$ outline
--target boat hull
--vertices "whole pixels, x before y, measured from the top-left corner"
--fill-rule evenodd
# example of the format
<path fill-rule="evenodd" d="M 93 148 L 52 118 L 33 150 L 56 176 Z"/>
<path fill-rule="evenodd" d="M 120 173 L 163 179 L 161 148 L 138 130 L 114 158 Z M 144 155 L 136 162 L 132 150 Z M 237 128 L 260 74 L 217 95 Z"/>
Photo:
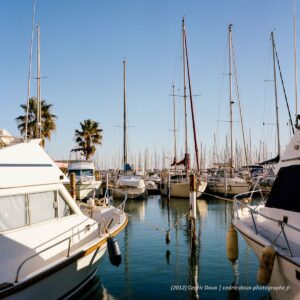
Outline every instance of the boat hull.
<path fill-rule="evenodd" d="M 101 259 L 105 252 L 107 247 L 105 242 L 103 245 L 71 263 L 65 262 L 61 262 L 60 264 L 53 267 L 54 270 L 51 275 L 41 273 L 27 280 L 21 282 L 14 287 L 0 294 L 0 298 L 17 300 L 38 299 L 42 297 L 44 300 L 51 299 L 67 299 L 73 295 L 78 291 L 95 276 Z M 45 272 L 49 273 L 49 269 Z M 72 258 L 68 259 L 72 261 Z"/>
<path fill-rule="evenodd" d="M 97 181 L 93 182 L 88 182 L 76 183 L 76 199 L 78 200 L 82 200 L 90 198 L 94 198 L 94 197 L 98 198 L 100 195 L 101 181 Z M 64 185 L 69 192 L 71 189 L 70 184 L 68 183 Z"/>
<path fill-rule="evenodd" d="M 300 281 L 296 277 L 296 272 L 300 272 L 300 266 L 291 260 L 277 253 L 272 273 L 271 280 L 269 284 L 270 290 L 271 295 L 273 300 L 279 300 L 283 299 L 290 300 L 295 300 L 300 299 Z M 244 232 L 237 224 L 234 224 L 235 228 L 239 231 L 249 246 L 254 252 L 259 260 L 265 246 L 269 245 L 268 243 L 264 243 L 260 240 L 255 239 L 254 232 L 252 236 Z"/>
<path fill-rule="evenodd" d="M 225 195 L 235 195 L 245 193 L 249 191 L 251 187 L 251 185 L 249 184 L 230 184 L 226 185 L 221 183 L 208 183 L 208 189 L 210 192 Z"/>
<path fill-rule="evenodd" d="M 177 182 L 175 183 L 171 182 L 170 187 L 170 196 L 176 198 L 189 198 L 190 196 L 190 183 L 189 181 L 185 181 L 183 182 Z M 207 183 L 202 181 L 199 183 L 201 184 L 197 183 L 197 195 L 196 193 L 197 198 L 201 196 L 204 191 L 205 191 L 207 184 Z M 168 186 L 167 184 L 163 184 L 160 190 L 162 195 L 167 196 L 168 196 Z"/>
<path fill-rule="evenodd" d="M 125 189 L 120 189 L 116 188 L 113 193 L 113 197 L 117 199 L 121 199 L 125 198 L 125 194 L 127 194 L 127 198 L 131 199 L 144 198 L 146 197 L 146 190 L 143 186 L 143 188 L 137 188 L 129 187 Z"/>

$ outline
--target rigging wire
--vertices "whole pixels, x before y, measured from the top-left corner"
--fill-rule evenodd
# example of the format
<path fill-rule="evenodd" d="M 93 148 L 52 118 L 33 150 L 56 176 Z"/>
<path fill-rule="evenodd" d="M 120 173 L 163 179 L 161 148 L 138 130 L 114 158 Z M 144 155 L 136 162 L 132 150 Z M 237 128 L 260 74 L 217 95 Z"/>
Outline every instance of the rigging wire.
<path fill-rule="evenodd" d="M 248 155 L 246 145 L 244 129 L 243 121 L 243 117 L 241 105 L 239 89 L 238 79 L 237 74 L 237 70 L 235 57 L 235 53 L 234 49 L 233 42 L 231 42 L 232 48 L 233 64 L 234 70 L 234 74 L 236 90 L 236 95 L 238 100 L 238 104 L 240 117 L 240 121 L 241 125 L 242 133 L 244 147 L 244 151 L 246 163 L 246 165 L 249 173 L 248 162 Z"/>

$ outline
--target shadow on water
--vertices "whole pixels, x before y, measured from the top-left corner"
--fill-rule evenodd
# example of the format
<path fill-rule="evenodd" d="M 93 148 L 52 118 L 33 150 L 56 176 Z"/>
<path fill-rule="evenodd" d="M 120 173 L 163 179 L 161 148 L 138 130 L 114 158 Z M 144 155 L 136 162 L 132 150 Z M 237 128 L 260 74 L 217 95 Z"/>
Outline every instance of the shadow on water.
<path fill-rule="evenodd" d="M 84 300 L 101 300 L 99 299 L 108 300 L 117 300 L 118 298 L 111 295 L 108 290 L 104 287 L 100 280 L 101 279 L 97 276 L 96 275 L 93 279 L 88 282 L 86 286 L 72 297 L 71 296 L 70 300 L 79 300 L 77 299 Z"/>

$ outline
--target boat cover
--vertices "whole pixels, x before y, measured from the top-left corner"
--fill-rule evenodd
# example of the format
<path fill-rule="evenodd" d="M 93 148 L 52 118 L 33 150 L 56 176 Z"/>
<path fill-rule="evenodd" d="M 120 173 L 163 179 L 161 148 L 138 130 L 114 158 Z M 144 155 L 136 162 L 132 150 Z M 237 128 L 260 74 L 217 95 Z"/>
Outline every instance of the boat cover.
<path fill-rule="evenodd" d="M 269 207 L 291 211 L 300 212 L 300 202 L 299 198 L 300 190 L 300 165 L 291 165 L 293 166 L 284 167 L 280 168 L 266 203 L 266 207 Z"/>
<path fill-rule="evenodd" d="M 138 188 L 144 188 L 145 186 L 144 181 L 140 178 L 135 177 L 131 176 L 122 176 L 118 179 L 117 184 L 117 186 L 128 186 Z"/>

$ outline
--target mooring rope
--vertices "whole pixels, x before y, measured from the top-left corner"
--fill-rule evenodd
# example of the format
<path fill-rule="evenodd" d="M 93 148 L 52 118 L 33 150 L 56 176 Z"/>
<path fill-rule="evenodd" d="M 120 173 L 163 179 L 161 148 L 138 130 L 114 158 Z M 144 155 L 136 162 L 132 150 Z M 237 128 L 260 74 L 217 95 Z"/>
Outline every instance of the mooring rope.
<path fill-rule="evenodd" d="M 208 193 L 204 192 L 201 193 L 204 195 L 210 196 L 221 200 L 232 202 L 234 202 L 234 200 L 230 198 L 227 198 L 223 197 Z"/>
<path fill-rule="evenodd" d="M 143 221 L 142 224 L 144 224 L 157 230 L 158 231 L 166 233 L 171 232 L 171 230 L 175 229 L 189 213 L 190 211 L 190 209 L 188 209 L 188 211 L 184 213 L 184 215 L 172 226 L 168 226 L 168 229 L 165 229 L 167 228 L 161 226 L 161 227 L 154 224 L 152 224 L 148 222 Z M 132 215 L 133 214 L 126 213 L 129 217 L 138 219 L 139 218 Z"/>

